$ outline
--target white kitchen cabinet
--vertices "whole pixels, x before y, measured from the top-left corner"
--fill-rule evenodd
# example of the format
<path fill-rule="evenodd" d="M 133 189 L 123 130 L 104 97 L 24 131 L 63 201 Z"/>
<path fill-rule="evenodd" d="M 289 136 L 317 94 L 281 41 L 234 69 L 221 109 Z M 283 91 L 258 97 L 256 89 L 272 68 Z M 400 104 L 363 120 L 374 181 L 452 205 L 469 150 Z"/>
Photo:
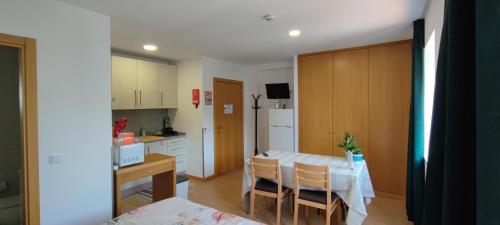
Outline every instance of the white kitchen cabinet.
<path fill-rule="evenodd" d="M 112 56 L 112 109 L 135 109 L 137 106 L 137 91 L 138 79 L 137 75 L 138 71 L 138 60 L 119 56 Z"/>
<path fill-rule="evenodd" d="M 159 79 L 160 101 L 160 108 L 177 108 L 178 100 L 178 94 L 177 71 L 177 67 L 172 65 L 164 64 L 159 64 Z"/>
<path fill-rule="evenodd" d="M 176 169 L 177 173 L 181 173 L 186 171 L 186 157 L 185 150 L 186 138 L 184 137 L 176 137 L 178 138 L 174 138 L 167 140 L 167 145 L 168 155 L 175 156 L 176 158 Z"/>
<path fill-rule="evenodd" d="M 178 95 L 177 72 L 177 67 L 173 65 L 163 64 L 159 63 L 114 55 L 112 57 L 112 110 L 135 109 L 148 109 L 171 108 L 177 108 Z"/>
<path fill-rule="evenodd" d="M 140 60 L 138 62 L 138 91 L 139 89 L 138 108 L 141 109 L 153 109 L 160 108 L 160 98 L 158 70 L 158 63 Z"/>
<path fill-rule="evenodd" d="M 156 153 L 160 154 L 167 155 L 168 152 L 167 147 L 167 141 L 157 141 L 155 142 L 150 142 L 145 144 L 145 154 L 149 154 Z"/>
<path fill-rule="evenodd" d="M 176 157 L 176 173 L 182 173 L 186 171 L 186 157 L 185 150 L 186 138 L 183 136 L 179 137 L 175 137 L 167 140 L 153 142 L 145 143 L 145 154 L 150 154 L 155 153 L 172 156 Z"/>

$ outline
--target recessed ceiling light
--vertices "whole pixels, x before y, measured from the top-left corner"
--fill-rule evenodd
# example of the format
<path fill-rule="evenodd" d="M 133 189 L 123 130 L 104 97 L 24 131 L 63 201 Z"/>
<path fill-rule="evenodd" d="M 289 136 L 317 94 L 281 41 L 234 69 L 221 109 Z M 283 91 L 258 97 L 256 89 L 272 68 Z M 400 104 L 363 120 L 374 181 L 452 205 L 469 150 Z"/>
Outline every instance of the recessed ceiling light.
<path fill-rule="evenodd" d="M 289 33 L 290 36 L 295 37 L 300 35 L 301 33 L 301 31 L 299 30 L 291 30 Z"/>
<path fill-rule="evenodd" d="M 157 50 L 157 46 L 151 44 L 147 44 L 143 46 L 144 49 L 148 51 L 155 51 Z"/>

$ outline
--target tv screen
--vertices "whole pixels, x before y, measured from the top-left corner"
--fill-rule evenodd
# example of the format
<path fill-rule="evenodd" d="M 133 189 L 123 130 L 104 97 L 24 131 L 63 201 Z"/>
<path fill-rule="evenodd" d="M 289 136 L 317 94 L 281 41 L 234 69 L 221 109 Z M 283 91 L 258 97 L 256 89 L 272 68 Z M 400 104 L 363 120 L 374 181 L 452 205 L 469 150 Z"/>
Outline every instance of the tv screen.
<path fill-rule="evenodd" d="M 288 83 L 273 83 L 269 84 L 266 84 L 266 88 L 267 96 L 268 99 L 288 99 L 290 98 L 290 94 L 289 87 Z"/>

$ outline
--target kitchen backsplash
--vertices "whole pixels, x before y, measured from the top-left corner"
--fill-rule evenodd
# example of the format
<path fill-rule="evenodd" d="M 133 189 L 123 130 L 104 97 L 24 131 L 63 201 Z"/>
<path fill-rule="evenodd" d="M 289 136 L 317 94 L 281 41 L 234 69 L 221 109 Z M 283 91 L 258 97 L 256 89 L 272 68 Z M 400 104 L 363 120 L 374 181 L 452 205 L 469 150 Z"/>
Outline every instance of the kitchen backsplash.
<path fill-rule="evenodd" d="M 121 132 L 133 132 L 137 135 L 139 135 L 139 131 L 143 128 L 148 132 L 155 131 L 161 131 L 163 123 L 163 119 L 168 116 L 168 109 L 143 109 L 139 110 L 112 110 L 113 127 L 115 122 L 115 121 L 119 119 L 124 117 L 128 120 L 128 124 L 126 128 Z"/>

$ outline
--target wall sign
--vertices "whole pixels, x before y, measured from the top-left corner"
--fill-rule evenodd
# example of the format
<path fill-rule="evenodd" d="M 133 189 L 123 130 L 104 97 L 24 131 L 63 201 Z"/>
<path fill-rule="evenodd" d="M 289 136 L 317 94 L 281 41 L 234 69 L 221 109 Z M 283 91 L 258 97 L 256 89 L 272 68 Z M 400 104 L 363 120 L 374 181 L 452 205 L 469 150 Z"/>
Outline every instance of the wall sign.
<path fill-rule="evenodd" d="M 205 91 L 205 105 L 212 105 L 212 91 Z"/>
<path fill-rule="evenodd" d="M 233 114 L 233 104 L 224 104 L 224 114 Z"/>

